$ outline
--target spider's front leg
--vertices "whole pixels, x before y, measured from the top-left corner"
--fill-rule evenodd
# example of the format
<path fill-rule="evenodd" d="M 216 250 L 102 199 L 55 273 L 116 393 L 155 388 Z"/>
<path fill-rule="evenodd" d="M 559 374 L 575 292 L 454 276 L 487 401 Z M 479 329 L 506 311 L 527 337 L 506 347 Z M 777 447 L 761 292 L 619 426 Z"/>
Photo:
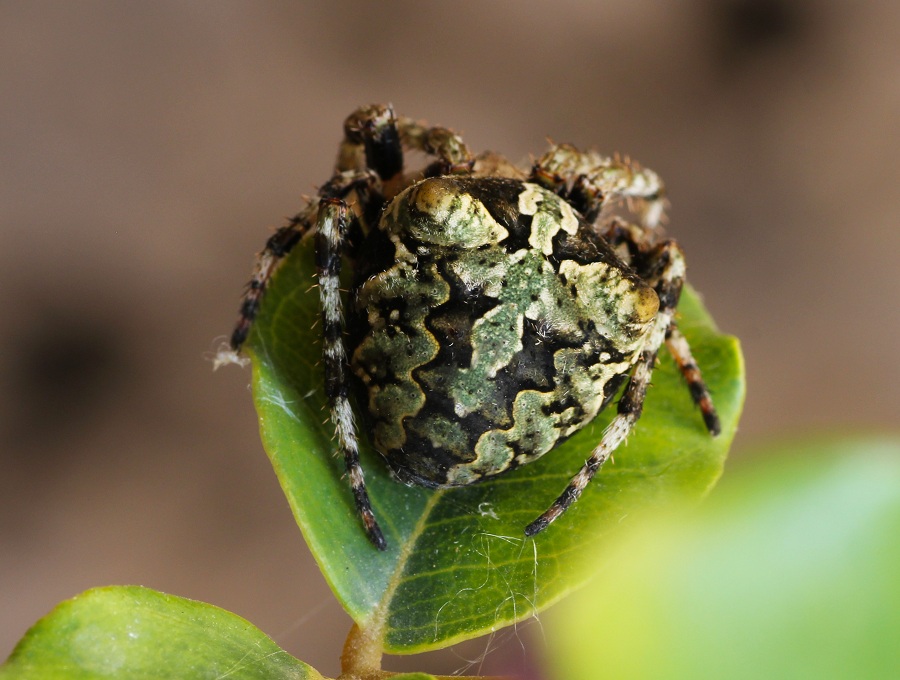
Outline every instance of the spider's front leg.
<path fill-rule="evenodd" d="M 438 126 L 427 126 L 406 117 L 396 117 L 390 105 L 373 104 L 361 107 L 348 116 L 344 124 L 344 139 L 341 145 L 337 167 L 338 171 L 371 169 L 376 172 L 384 185 L 385 198 L 390 199 L 411 180 L 403 175 L 403 149 L 411 149 L 433 156 L 437 159 L 425 172 L 425 176 L 471 172 L 473 160 L 471 152 L 459 136 L 451 130 Z"/>
<path fill-rule="evenodd" d="M 323 348 L 325 390 L 339 447 L 344 459 L 357 510 L 361 518 L 368 538 L 380 550 L 385 550 L 387 545 L 372 509 L 359 459 L 359 444 L 352 410 L 349 400 L 348 359 L 343 337 L 344 320 L 339 285 L 341 262 L 348 225 L 349 208 L 343 199 L 338 197 L 325 197 L 320 200 L 316 236 L 316 257 L 322 314 Z"/>
<path fill-rule="evenodd" d="M 633 367 L 628 384 L 618 404 L 617 414 L 604 432 L 603 437 L 581 469 L 571 480 L 563 492 L 543 514 L 526 527 L 525 534 L 531 537 L 544 529 L 570 507 L 580 496 L 587 485 L 599 469 L 631 432 L 641 415 L 646 394 L 659 349 L 665 341 L 671 327 L 684 281 L 685 263 L 682 251 L 674 241 L 666 241 L 655 248 L 647 255 L 644 279 L 653 285 L 659 299 L 659 309 L 653 326 Z"/>
<path fill-rule="evenodd" d="M 408 148 L 422 152 L 436 157 L 437 161 L 424 171 L 426 176 L 436 176 L 446 174 L 466 174 L 471 172 L 474 158 L 469 149 L 460 136 L 448 128 L 437 126 L 426 126 L 421 123 L 402 116 L 398 121 L 399 133 L 404 145 Z"/>
<path fill-rule="evenodd" d="M 336 172 L 373 170 L 383 182 L 397 181 L 402 177 L 403 163 L 403 150 L 395 116 L 391 106 L 376 104 L 361 107 L 348 116 L 344 123 L 344 138 L 341 143 Z"/>

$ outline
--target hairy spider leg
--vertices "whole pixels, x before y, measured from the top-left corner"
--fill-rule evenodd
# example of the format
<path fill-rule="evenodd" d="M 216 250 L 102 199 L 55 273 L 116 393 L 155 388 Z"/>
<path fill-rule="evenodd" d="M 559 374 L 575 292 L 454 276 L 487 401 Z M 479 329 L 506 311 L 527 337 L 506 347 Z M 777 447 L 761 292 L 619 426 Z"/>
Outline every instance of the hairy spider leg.
<path fill-rule="evenodd" d="M 700 409 L 705 424 L 709 432 L 714 436 L 721 434 L 721 424 L 708 389 L 698 365 L 693 357 L 688 341 L 678 329 L 677 323 L 673 319 L 666 336 L 666 345 L 686 382 L 693 400 Z M 629 247 L 629 257 L 639 260 L 645 258 L 653 243 L 652 239 L 653 233 L 637 225 L 625 222 L 617 217 L 608 221 L 601 232 L 601 236 L 614 247 L 624 243 Z M 650 272 L 648 283 L 654 284 L 660 275 Z"/>
<path fill-rule="evenodd" d="M 618 404 L 617 413 L 605 431 L 601 440 L 581 469 L 571 480 L 563 492 L 544 513 L 525 528 L 525 535 L 533 536 L 543 530 L 571 506 L 580 496 L 597 471 L 631 432 L 641 415 L 645 397 L 658 352 L 665 340 L 673 319 L 683 285 L 686 268 L 683 254 L 676 242 L 670 240 L 659 245 L 650 253 L 647 262 L 647 272 L 640 272 L 645 280 L 653 284 L 659 298 L 660 304 L 656 319 L 645 346 L 634 365 L 629 382 Z"/>
<path fill-rule="evenodd" d="M 677 326 L 674 320 L 669 329 L 666 340 L 667 348 L 675 360 L 685 380 L 694 401 L 700 409 L 705 424 L 711 435 L 718 436 L 721 432 L 721 425 L 707 386 L 704 381 L 700 370 L 691 352 L 689 344 Z"/>
<path fill-rule="evenodd" d="M 438 160 L 434 166 L 426 170 L 425 174 L 429 176 L 447 174 L 457 174 L 471 172 L 474 159 L 473 155 L 460 136 L 448 128 L 437 126 L 426 126 L 419 122 L 406 117 L 401 117 L 398 121 L 399 132 L 402 142 L 407 148 L 435 156 Z"/>
<path fill-rule="evenodd" d="M 473 160 L 471 152 L 459 136 L 449 129 L 438 126 L 426 126 L 407 117 L 397 117 L 390 105 L 375 104 L 361 107 L 348 116 L 344 124 L 344 139 L 341 144 L 337 167 L 337 171 L 370 169 L 376 171 L 384 186 L 384 198 L 389 201 L 412 180 L 403 175 L 403 148 L 420 152 L 436 157 L 436 161 L 423 173 L 427 176 L 447 174 L 467 173 L 471 171 Z"/>
<path fill-rule="evenodd" d="M 605 207 L 615 200 L 626 199 L 634 203 L 635 212 L 640 218 L 642 228 L 655 230 L 663 219 L 667 203 L 664 194 L 664 185 L 656 173 L 627 158 L 607 157 L 592 151 L 582 152 L 567 143 L 552 146 L 533 166 L 530 179 L 556 193 L 568 201 L 590 222 L 595 222 Z"/>
<path fill-rule="evenodd" d="M 376 104 L 361 107 L 349 115 L 344 122 L 344 137 L 340 147 L 336 172 L 371 169 L 376 173 L 383 182 L 389 181 L 402 174 L 403 166 L 403 158 L 402 147 L 392 106 Z"/>
<path fill-rule="evenodd" d="M 387 545 L 374 514 L 366 488 L 363 471 L 360 464 L 358 438 L 352 408 L 349 400 L 348 359 L 343 338 L 344 321 L 339 284 L 341 262 L 348 225 L 349 209 L 343 199 L 338 197 L 323 197 L 320 201 L 316 237 L 316 257 L 322 313 L 324 384 L 339 448 L 343 456 L 357 511 L 361 518 L 368 538 L 378 550 L 385 550 Z"/>
<path fill-rule="evenodd" d="M 306 208 L 291 219 L 288 224 L 280 228 L 268 239 L 264 248 L 257 256 L 254 271 L 244 293 L 238 319 L 230 339 L 230 346 L 235 351 L 239 351 L 247 338 L 254 320 L 258 313 L 263 296 L 270 280 L 280 263 L 300 240 L 304 234 L 308 232 L 314 223 L 318 209 L 318 199 L 309 203 Z"/>
<path fill-rule="evenodd" d="M 339 288 L 340 263 L 349 219 L 358 220 L 358 216 L 352 214 L 344 199 L 353 191 L 359 196 L 378 189 L 379 179 L 367 171 L 348 171 L 337 174 L 321 188 L 319 197 L 271 237 L 258 257 L 255 270 L 244 297 L 239 318 L 231 338 L 231 346 L 236 351 L 240 349 L 247 337 L 257 314 L 265 290 L 278 265 L 302 237 L 316 224 L 316 252 L 323 324 L 323 350 L 326 393 L 339 447 L 342 454 L 357 508 L 370 541 L 381 550 L 386 550 L 386 542 L 372 510 L 359 460 L 357 435 L 348 396 L 346 354 L 342 336 L 344 327 Z"/>
<path fill-rule="evenodd" d="M 381 183 L 402 176 L 403 157 L 400 136 L 391 106 L 371 105 L 359 108 L 344 121 L 344 135 L 333 177 L 320 191 L 319 195 L 346 195 L 345 189 L 351 185 L 373 187 L 380 183 L 371 176 L 373 169 Z M 244 293 L 238 319 L 230 339 L 231 349 L 239 351 L 247 338 L 269 282 L 283 259 L 316 222 L 320 199 L 316 198 L 305 208 L 271 236 L 257 257 L 253 274 Z M 387 193 L 379 185 L 378 190 Z"/>

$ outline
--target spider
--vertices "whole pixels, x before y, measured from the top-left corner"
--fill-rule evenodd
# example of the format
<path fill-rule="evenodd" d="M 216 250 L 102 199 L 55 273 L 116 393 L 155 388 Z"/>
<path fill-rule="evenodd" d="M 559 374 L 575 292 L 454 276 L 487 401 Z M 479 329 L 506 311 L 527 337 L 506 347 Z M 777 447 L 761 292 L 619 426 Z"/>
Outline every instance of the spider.
<path fill-rule="evenodd" d="M 613 420 L 584 464 L 549 508 L 524 529 L 529 537 L 543 530 L 577 500 L 593 476 L 632 430 L 638 420 L 659 348 L 666 343 L 712 436 L 721 428 L 707 388 L 674 317 L 685 276 L 684 255 L 675 241 L 664 238 L 660 225 L 666 204 L 659 177 L 629 160 L 555 144 L 525 172 L 491 151 L 474 157 L 460 137 L 444 127 L 430 127 L 395 114 L 390 105 L 363 106 L 347 118 L 334 174 L 303 210 L 268 239 L 246 291 L 230 344 L 236 353 L 246 340 L 268 284 L 281 261 L 305 234 L 314 234 L 322 317 L 324 388 L 355 503 L 369 540 L 382 551 L 387 547 L 366 490 L 351 399 L 353 393 L 375 447 L 401 482 L 439 488 L 467 485 L 536 460 L 591 421 L 627 381 Z M 342 260 L 353 263 L 353 282 L 346 315 L 338 285 Z M 403 150 L 423 152 L 431 161 L 418 173 L 404 173 Z"/>

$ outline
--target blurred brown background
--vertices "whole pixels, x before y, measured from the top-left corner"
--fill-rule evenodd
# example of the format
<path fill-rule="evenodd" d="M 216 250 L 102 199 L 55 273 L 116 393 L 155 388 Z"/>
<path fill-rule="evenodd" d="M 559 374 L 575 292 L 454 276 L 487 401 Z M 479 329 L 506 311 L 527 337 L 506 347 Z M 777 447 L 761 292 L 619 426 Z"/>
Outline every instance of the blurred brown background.
<path fill-rule="evenodd" d="M 210 355 L 230 329 L 253 258 L 271 230 L 302 205 L 300 196 L 328 178 L 344 116 L 361 103 L 391 101 L 401 113 L 454 127 L 477 150 L 492 148 L 518 160 L 543 150 L 546 138 L 630 154 L 663 175 L 673 200 L 670 229 L 688 252 L 690 276 L 722 328 L 742 338 L 748 366 L 748 402 L 733 459 L 757 442 L 787 433 L 897 428 L 900 270 L 900 4 L 783 1 L 398 3 L 163 2 L 4 2 L 0 8 L 0 270 L 5 309 L 0 348 L 0 659 L 53 604 L 95 585 L 136 583 L 213 603 L 248 618 L 296 655 L 332 674 L 349 624 L 308 555 L 258 440 L 246 370 L 211 371 Z M 484 671 L 521 666 L 542 643 L 533 626 L 486 660 Z M 414 667 L 450 671 L 487 647 L 481 642 Z"/>

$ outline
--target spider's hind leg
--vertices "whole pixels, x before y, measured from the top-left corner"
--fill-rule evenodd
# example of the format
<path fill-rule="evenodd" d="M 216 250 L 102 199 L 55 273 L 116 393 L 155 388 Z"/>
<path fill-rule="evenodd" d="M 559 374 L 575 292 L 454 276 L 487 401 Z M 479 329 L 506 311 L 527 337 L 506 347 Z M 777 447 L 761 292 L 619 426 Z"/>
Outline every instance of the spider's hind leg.
<path fill-rule="evenodd" d="M 687 341 L 678 328 L 677 323 L 673 320 L 670 325 L 665 340 L 668 350 L 675 360 L 687 384 L 693 400 L 700 409 L 705 424 L 711 435 L 716 436 L 721 433 L 721 425 L 710 394 Z M 638 262 L 638 270 L 647 269 L 648 255 L 653 249 L 653 234 L 637 225 L 625 222 L 619 219 L 612 219 L 607 222 L 600 233 L 613 246 L 626 246 L 628 250 L 626 256 L 629 262 Z M 659 269 L 664 258 L 657 257 L 649 259 L 651 271 L 640 271 L 641 275 L 653 285 L 659 278 L 659 273 L 651 270 L 655 267 Z M 642 261 L 644 266 L 639 266 Z"/>
<path fill-rule="evenodd" d="M 674 241 L 666 241 L 655 248 L 646 256 L 646 280 L 653 286 L 659 298 L 659 308 L 656 319 L 645 344 L 633 367 L 628 384 L 618 404 L 616 415 L 604 432 L 603 437 L 581 469 L 571 480 L 557 500 L 539 517 L 525 528 L 526 535 L 533 536 L 544 529 L 570 507 L 580 496 L 584 489 L 599 469 L 631 432 L 641 415 L 647 390 L 659 350 L 669 333 L 684 281 L 685 267 L 683 253 Z"/>
<path fill-rule="evenodd" d="M 674 311 L 680 297 L 685 268 L 683 253 L 675 241 L 670 240 L 658 245 L 643 261 L 638 263 L 638 270 L 642 277 L 660 291 L 660 308 L 671 303 L 672 315 L 666 329 L 665 342 L 679 369 L 687 385 L 693 400 L 700 409 L 707 430 L 715 437 L 721 433 L 720 421 L 708 389 L 686 339 L 680 331 L 674 319 Z M 677 290 L 666 290 L 666 286 L 660 287 L 673 268 L 680 271 L 682 280 L 678 285 Z M 668 301 L 663 299 L 664 295 L 674 296 L 674 300 Z"/>
<path fill-rule="evenodd" d="M 230 338 L 231 349 L 235 352 L 239 352 L 247 338 L 260 307 L 261 302 L 268 284 L 281 262 L 311 227 L 314 222 L 318 206 L 318 201 L 312 201 L 304 210 L 290 220 L 288 224 L 277 230 L 267 241 L 263 250 L 258 254 L 253 274 L 246 288 L 237 321 Z"/>
<path fill-rule="evenodd" d="M 721 432 L 721 424 L 708 389 L 697 364 L 692 355 L 689 344 L 674 322 L 670 326 L 666 340 L 666 344 L 689 388 L 692 398 L 699 408 L 705 424 L 711 435 L 718 436 Z"/>
<path fill-rule="evenodd" d="M 326 394 L 339 448 L 343 456 L 357 511 L 361 518 L 368 538 L 379 550 L 386 550 L 386 541 L 375 517 L 367 491 L 362 468 L 360 464 L 358 438 L 352 410 L 349 399 L 348 360 L 343 338 L 344 320 L 339 285 L 341 262 L 348 225 L 349 208 L 342 198 L 326 197 L 320 200 L 316 236 L 316 257 L 322 313 L 323 351 Z"/>

